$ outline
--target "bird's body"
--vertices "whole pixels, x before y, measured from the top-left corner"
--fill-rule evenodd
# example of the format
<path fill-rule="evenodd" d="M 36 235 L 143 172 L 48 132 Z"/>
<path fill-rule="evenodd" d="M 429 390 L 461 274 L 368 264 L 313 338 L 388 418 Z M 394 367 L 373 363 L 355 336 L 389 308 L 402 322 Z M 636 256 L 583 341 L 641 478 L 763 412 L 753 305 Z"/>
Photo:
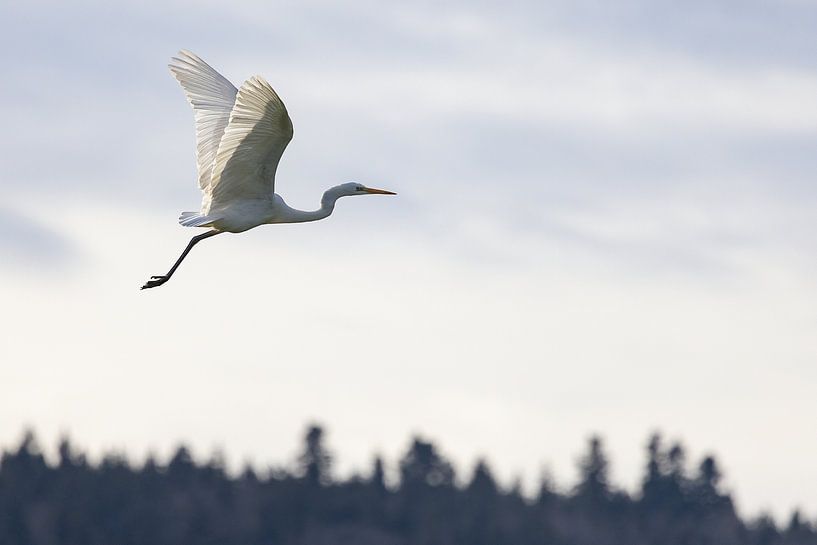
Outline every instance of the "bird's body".
<path fill-rule="evenodd" d="M 180 223 L 187 226 L 210 227 L 226 232 L 240 233 L 263 224 L 290 223 L 312 221 L 326 217 L 321 210 L 310 212 L 298 210 L 288 206 L 280 195 L 274 194 L 268 199 L 246 199 L 233 201 L 228 205 L 221 208 L 212 216 L 189 212 L 183 213 L 180 219 Z"/>
<path fill-rule="evenodd" d="M 292 208 L 274 191 L 275 175 L 279 161 L 293 134 L 292 124 L 284 104 L 270 85 L 261 76 L 252 76 L 238 90 L 229 81 L 191 52 L 181 51 L 168 67 L 181 85 L 195 113 L 196 125 L 198 179 L 203 196 L 200 212 L 183 212 L 178 221 L 184 226 L 211 228 L 207 232 L 192 239 L 181 256 L 166 275 L 152 277 L 141 289 L 156 287 L 167 281 L 193 246 L 199 241 L 223 232 L 239 233 L 264 224 L 310 222 L 328 217 L 333 212 L 336 200 L 344 196 L 368 194 L 395 194 L 388 191 L 368 188 L 354 181 L 331 188 L 324 193 L 319 210 L 303 211 Z"/>

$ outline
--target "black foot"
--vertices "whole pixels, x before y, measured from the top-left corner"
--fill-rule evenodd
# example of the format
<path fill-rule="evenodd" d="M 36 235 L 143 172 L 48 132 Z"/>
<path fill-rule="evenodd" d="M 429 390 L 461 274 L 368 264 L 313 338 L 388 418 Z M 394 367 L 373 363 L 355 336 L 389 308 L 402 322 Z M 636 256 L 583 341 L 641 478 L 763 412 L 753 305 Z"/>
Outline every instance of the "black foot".
<path fill-rule="evenodd" d="M 151 279 L 144 284 L 140 289 L 142 290 L 146 289 L 160 286 L 169 280 L 169 276 L 151 276 Z"/>

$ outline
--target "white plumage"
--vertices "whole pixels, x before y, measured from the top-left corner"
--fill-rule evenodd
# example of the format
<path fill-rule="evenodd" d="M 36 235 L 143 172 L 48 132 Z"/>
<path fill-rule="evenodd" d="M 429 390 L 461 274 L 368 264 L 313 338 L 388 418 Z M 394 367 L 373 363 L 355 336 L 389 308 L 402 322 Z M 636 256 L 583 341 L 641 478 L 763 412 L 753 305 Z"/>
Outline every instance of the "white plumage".
<path fill-rule="evenodd" d="M 200 189 L 206 192 L 209 187 L 212 169 L 222 136 L 228 124 L 238 90 L 225 78 L 193 53 L 181 50 L 178 57 L 174 57 L 169 65 L 170 71 L 179 82 L 184 90 L 186 96 L 194 111 L 196 128 L 197 162 Z"/>
<path fill-rule="evenodd" d="M 260 76 L 252 76 L 239 89 L 192 52 L 183 50 L 168 64 L 171 72 L 181 85 L 195 113 L 198 180 L 203 196 L 200 212 L 183 212 L 178 220 L 182 225 L 190 227 L 211 227 L 210 231 L 194 237 L 167 275 L 153 276 L 141 289 L 160 286 L 170 278 L 192 247 L 199 241 L 223 232 L 242 232 L 262 224 L 303 222 L 323 219 L 331 214 L 337 199 L 344 196 L 371 194 L 395 194 L 389 191 L 368 188 L 354 181 L 336 186 L 324 192 L 320 208 L 314 211 L 303 211 L 290 208 L 274 190 L 275 174 L 282 155 L 293 135 L 293 127 L 285 106 L 273 88 Z"/>

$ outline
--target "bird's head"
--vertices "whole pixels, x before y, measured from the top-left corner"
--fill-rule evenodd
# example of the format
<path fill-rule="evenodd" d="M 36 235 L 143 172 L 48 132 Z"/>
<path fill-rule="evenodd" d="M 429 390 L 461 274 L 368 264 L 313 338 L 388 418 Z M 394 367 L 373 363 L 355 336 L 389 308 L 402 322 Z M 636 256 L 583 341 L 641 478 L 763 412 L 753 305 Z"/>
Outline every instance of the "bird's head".
<path fill-rule="evenodd" d="M 338 198 L 348 196 L 377 194 L 388 195 L 395 195 L 396 193 L 386 190 L 369 188 L 357 182 L 349 182 L 331 188 L 324 193 L 322 200 L 322 207 L 333 207 Z"/>
<path fill-rule="evenodd" d="M 370 195 L 374 194 L 389 195 L 396 195 L 396 193 L 390 191 L 379 189 L 369 188 L 358 182 L 349 182 L 338 186 L 337 185 L 338 192 L 338 196 Z"/>

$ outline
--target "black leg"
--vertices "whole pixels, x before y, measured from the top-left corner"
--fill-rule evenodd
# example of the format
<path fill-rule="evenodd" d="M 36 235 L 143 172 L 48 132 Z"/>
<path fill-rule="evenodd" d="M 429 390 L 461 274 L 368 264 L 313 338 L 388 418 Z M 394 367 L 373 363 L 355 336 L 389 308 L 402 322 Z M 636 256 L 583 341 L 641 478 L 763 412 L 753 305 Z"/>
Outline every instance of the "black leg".
<path fill-rule="evenodd" d="M 140 289 L 144 289 L 156 287 L 161 285 L 168 281 L 195 244 L 196 244 L 200 241 L 218 234 L 223 231 L 212 230 L 193 237 L 181 255 L 165 276 L 151 276 L 151 279 L 144 284 Z"/>

